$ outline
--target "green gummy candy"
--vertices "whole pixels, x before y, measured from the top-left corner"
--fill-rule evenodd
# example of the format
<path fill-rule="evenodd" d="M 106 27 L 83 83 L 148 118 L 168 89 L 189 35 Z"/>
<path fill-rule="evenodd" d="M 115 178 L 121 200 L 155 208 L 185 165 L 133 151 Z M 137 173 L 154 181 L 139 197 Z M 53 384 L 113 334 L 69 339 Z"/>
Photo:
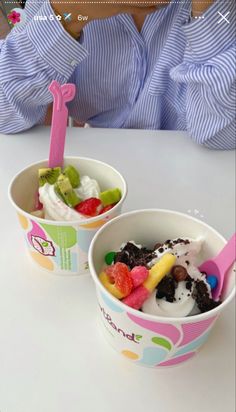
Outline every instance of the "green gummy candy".
<path fill-rule="evenodd" d="M 113 262 L 116 255 L 116 252 L 112 252 L 114 251 L 107 253 L 105 257 L 105 261 L 107 265 L 111 265 Z"/>
<path fill-rule="evenodd" d="M 104 207 L 110 205 L 117 203 L 121 198 L 122 195 L 120 189 L 118 188 L 114 188 L 116 189 L 111 189 L 100 193 L 100 200 L 101 200 Z"/>

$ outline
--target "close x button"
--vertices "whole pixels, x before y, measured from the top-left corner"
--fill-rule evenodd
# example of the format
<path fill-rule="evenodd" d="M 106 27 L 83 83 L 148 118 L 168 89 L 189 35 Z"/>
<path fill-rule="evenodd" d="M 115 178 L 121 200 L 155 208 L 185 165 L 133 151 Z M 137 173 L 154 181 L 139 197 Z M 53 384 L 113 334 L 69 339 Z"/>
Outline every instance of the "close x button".
<path fill-rule="evenodd" d="M 230 14 L 229 10 L 226 14 L 223 14 L 219 11 L 217 12 L 220 17 L 219 21 L 218 19 L 218 24 L 223 23 L 231 24 L 230 23 L 230 22 L 228 18 L 228 17 Z"/>

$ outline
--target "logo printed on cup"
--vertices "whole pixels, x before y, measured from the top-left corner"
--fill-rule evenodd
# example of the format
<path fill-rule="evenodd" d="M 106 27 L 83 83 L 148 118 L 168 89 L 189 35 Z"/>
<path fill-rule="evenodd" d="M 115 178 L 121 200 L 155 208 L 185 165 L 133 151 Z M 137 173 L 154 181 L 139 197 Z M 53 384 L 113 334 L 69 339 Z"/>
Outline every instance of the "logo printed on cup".
<path fill-rule="evenodd" d="M 100 306 L 101 311 L 105 319 L 109 324 L 115 330 L 124 337 L 131 341 L 132 341 L 138 344 L 141 342 L 137 341 L 142 339 L 142 335 L 137 335 L 133 333 L 131 334 L 126 333 L 123 329 L 119 328 L 113 321 L 110 315 L 107 313 L 106 312 L 104 308 Z"/>
<path fill-rule="evenodd" d="M 31 235 L 31 239 L 32 245 L 37 251 L 45 256 L 55 256 L 55 248 L 52 242 L 48 240 L 38 236 Z"/>

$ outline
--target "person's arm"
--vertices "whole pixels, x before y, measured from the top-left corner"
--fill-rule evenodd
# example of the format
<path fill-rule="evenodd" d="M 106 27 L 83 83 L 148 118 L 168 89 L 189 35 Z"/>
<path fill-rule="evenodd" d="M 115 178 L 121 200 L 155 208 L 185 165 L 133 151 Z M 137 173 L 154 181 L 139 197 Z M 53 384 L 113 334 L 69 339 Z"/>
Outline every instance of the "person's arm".
<path fill-rule="evenodd" d="M 27 129 L 35 125 L 43 122 L 47 108 L 53 99 L 47 88 L 52 80 L 57 80 L 60 84 L 68 82 L 77 65 L 81 63 L 88 55 L 87 51 L 65 30 L 58 20 L 55 19 L 55 15 L 49 3 L 44 3 L 28 0 L 26 4 L 27 22 L 25 27 L 14 28 L 4 41 L 0 42 L 0 132 L 5 133 L 16 133 Z M 54 20 L 38 21 L 33 18 L 36 16 L 54 16 Z"/>
<path fill-rule="evenodd" d="M 186 92 L 185 96 L 186 100 L 186 112 L 187 128 L 190 135 L 195 141 L 210 148 L 217 149 L 233 149 L 235 146 L 235 95 L 236 91 L 235 76 L 235 8 L 233 2 L 222 3 L 217 1 L 204 13 L 204 18 L 195 20 L 183 26 L 187 41 L 187 47 L 183 63 L 171 70 L 171 76 L 175 81 L 180 83 L 186 87 Z M 221 17 L 218 11 L 224 16 L 229 12 L 228 17 L 230 24 L 223 20 L 219 23 Z"/>
<path fill-rule="evenodd" d="M 61 3 L 52 1 L 52 6 L 48 1 L 36 0 L 27 0 L 25 9 L 27 16 L 27 21 L 24 27 L 15 27 L 0 46 L 0 133 L 14 133 L 22 131 L 43 122 L 47 108 L 53 99 L 47 88 L 53 79 L 61 83 L 65 83 L 69 81 L 76 67 L 87 57 L 88 53 L 78 42 L 83 24 L 77 20 L 77 14 L 88 15 L 88 22 L 95 19 L 101 19 L 115 15 L 121 12 L 133 13 L 141 10 L 134 6 L 117 3 L 111 0 L 111 4 L 100 4 L 99 0 L 95 0 L 92 5 L 83 2 L 70 0 Z M 62 14 L 68 11 L 72 12 L 73 18 L 71 22 L 57 21 L 55 14 Z M 48 20 L 34 20 L 38 16 L 46 16 Z"/>

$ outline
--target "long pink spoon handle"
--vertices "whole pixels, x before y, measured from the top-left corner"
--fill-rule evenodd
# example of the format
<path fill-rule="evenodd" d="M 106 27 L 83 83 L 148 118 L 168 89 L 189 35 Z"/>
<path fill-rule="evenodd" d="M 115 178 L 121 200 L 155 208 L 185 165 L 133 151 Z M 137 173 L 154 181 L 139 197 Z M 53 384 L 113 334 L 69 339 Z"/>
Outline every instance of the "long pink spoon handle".
<path fill-rule="evenodd" d="M 65 140 L 67 123 L 68 115 L 68 109 L 65 103 L 73 100 L 76 90 L 75 84 L 66 84 L 61 86 L 57 81 L 53 81 L 48 88 L 53 96 L 53 106 L 52 121 L 50 139 L 49 159 L 48 166 L 51 168 L 59 166 L 63 166 L 64 151 L 65 145 Z"/>
<path fill-rule="evenodd" d="M 221 273 L 226 273 L 235 261 L 236 259 L 236 232 L 230 239 L 228 242 L 219 254 L 215 259 L 215 261 Z"/>

